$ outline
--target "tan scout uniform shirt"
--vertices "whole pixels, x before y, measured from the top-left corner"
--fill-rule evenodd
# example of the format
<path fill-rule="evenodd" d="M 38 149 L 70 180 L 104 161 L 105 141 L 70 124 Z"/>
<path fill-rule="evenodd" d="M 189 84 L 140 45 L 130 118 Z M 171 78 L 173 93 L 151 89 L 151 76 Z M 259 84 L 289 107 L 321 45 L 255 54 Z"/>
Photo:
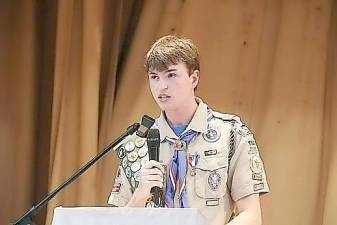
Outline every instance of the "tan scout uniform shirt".
<path fill-rule="evenodd" d="M 208 219 L 209 224 L 220 225 L 227 223 L 231 215 L 233 207 L 233 202 L 254 193 L 265 193 L 270 191 L 267 182 L 261 159 L 253 136 L 245 125 L 240 120 L 238 116 L 219 113 L 211 110 L 197 97 L 198 107 L 196 112 L 184 133 L 191 129 L 199 133 L 191 141 L 187 147 L 187 155 L 194 155 L 198 154 L 200 156 L 194 168 L 189 163 L 186 178 L 186 188 L 188 199 L 188 206 L 199 209 L 204 216 Z M 122 143 L 116 150 L 121 160 L 118 174 L 115 179 L 115 183 L 108 202 L 116 206 L 125 206 L 130 199 L 135 188 L 138 184 L 139 176 L 138 164 L 142 165 L 148 161 L 148 154 L 144 155 L 147 149 L 145 141 L 141 141 L 139 137 L 133 135 Z M 161 141 L 159 157 L 165 165 L 169 165 L 174 152 L 174 147 L 166 140 L 178 138 L 168 124 L 163 113 L 156 120 L 155 127 L 159 129 Z M 119 153 L 122 148 L 126 149 L 125 154 Z M 179 204 L 176 196 L 175 201 L 175 205 Z M 136 143 L 134 149 L 132 143 Z"/>

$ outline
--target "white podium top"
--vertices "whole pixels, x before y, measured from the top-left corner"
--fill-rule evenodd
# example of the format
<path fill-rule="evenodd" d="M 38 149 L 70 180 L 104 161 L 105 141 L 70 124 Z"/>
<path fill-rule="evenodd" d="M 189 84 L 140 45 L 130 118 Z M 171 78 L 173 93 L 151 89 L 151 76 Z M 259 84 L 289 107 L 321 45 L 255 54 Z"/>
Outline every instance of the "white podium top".
<path fill-rule="evenodd" d="M 207 225 L 206 219 L 204 218 L 196 208 L 128 208 L 106 207 L 76 207 L 72 208 L 64 207 L 55 207 L 52 225 L 179 225 Z"/>

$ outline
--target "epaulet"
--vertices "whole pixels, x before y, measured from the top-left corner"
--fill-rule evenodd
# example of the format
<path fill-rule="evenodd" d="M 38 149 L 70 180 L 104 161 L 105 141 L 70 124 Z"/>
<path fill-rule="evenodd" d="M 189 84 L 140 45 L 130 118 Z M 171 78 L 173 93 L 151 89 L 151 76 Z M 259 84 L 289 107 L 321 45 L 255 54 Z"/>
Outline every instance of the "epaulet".
<path fill-rule="evenodd" d="M 237 115 L 221 113 L 220 112 L 212 111 L 211 113 L 213 117 L 223 120 L 225 122 L 230 122 L 235 123 L 242 124 L 241 119 L 240 121 L 240 117 L 237 116 Z"/>

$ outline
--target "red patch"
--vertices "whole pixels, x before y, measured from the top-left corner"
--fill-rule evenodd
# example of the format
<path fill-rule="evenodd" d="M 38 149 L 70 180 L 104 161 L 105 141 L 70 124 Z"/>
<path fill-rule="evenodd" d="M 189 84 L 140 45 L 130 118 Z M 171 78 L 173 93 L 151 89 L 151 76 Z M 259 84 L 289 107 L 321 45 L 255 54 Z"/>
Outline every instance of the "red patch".
<path fill-rule="evenodd" d="M 115 183 L 112 189 L 112 192 L 115 193 L 119 193 L 120 191 L 121 183 Z"/>

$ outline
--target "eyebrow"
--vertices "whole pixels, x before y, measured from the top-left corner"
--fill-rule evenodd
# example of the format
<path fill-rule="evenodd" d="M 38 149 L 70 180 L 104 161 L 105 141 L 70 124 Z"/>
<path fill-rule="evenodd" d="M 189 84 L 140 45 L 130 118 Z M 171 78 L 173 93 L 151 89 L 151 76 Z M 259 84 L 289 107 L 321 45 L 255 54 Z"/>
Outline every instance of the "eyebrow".
<path fill-rule="evenodd" d="M 167 73 L 170 72 L 177 71 L 177 69 L 169 69 L 163 72 Z M 158 73 L 153 72 L 149 72 L 149 74 L 155 75 Z"/>

